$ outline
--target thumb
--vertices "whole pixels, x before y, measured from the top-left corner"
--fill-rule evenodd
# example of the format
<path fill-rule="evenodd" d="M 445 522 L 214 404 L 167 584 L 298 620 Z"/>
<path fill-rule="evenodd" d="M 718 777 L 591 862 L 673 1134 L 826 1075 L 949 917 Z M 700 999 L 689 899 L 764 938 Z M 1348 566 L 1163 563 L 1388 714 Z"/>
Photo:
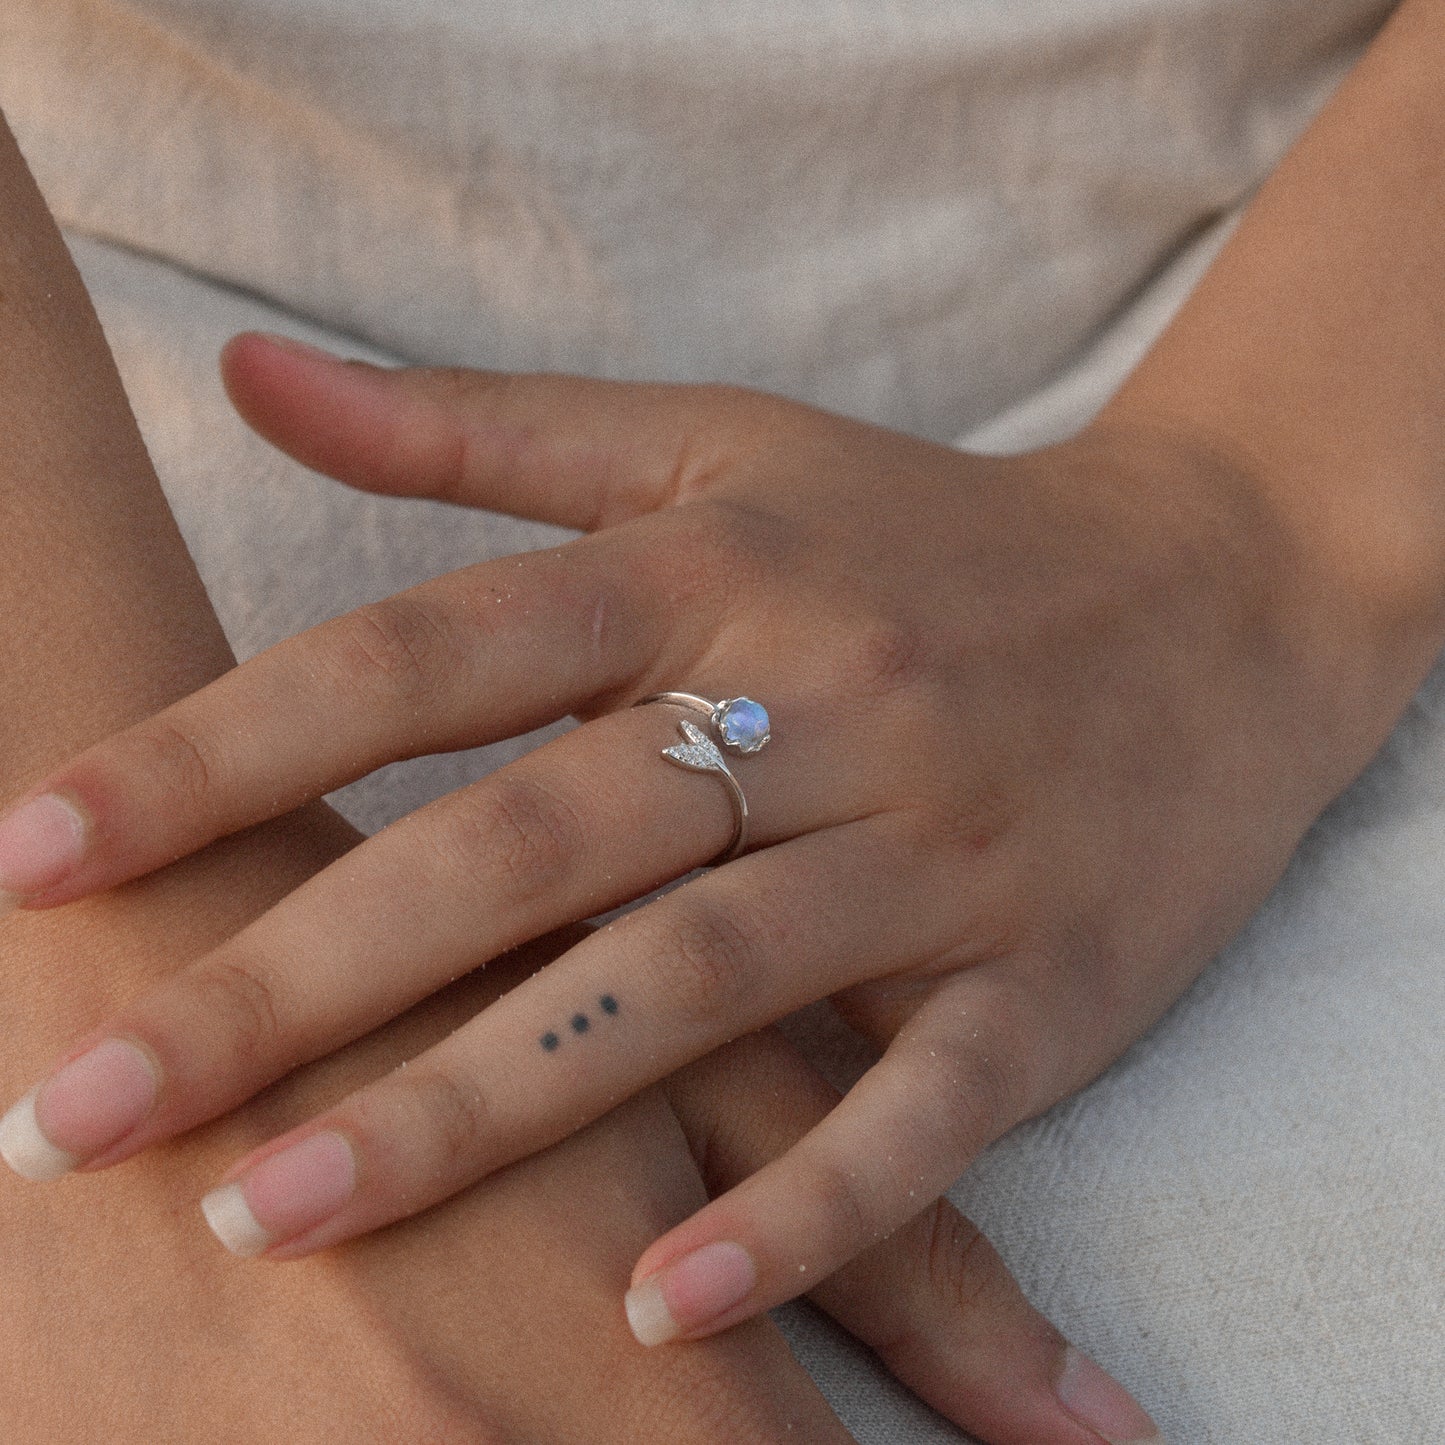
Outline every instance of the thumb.
<path fill-rule="evenodd" d="M 895 1376 L 940 1412 L 991 1445 L 1162 1445 L 1157 1428 L 1125 1389 L 1074 1347 L 1030 1305 L 992 1245 L 945 1200 L 941 1200 L 816 1287 L 809 1297 L 877 1353 Z M 744 1038 L 681 1072 L 666 1086 L 712 1194 L 728 1189 L 789 1148 L 836 1104 L 838 1095 L 775 1030 Z"/>
<path fill-rule="evenodd" d="M 592 531 L 668 505 L 726 469 L 735 437 L 746 436 L 749 412 L 765 410 L 768 399 L 727 388 L 616 382 L 556 374 L 516 374 L 465 369 L 385 368 L 343 359 L 289 338 L 245 332 L 229 341 L 219 357 L 222 378 L 233 405 L 254 430 L 304 465 L 365 491 L 446 501 Z"/>

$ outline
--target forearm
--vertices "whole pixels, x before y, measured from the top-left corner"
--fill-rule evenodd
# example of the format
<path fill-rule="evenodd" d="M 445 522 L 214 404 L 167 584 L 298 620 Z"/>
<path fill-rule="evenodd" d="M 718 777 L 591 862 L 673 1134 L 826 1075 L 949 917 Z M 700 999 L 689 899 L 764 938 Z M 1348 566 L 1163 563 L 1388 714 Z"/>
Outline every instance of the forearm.
<path fill-rule="evenodd" d="M 157 482 L 85 289 L 7 128 L 0 119 L 0 694 L 6 698 L 5 725 L 0 732 L 0 796 L 9 802 L 25 785 L 78 748 L 194 689 L 233 662 Z"/>
<path fill-rule="evenodd" d="M 1376 673 L 1360 685 L 1398 711 L 1445 639 L 1445 87 L 1445 2 L 1405 0 L 1360 63 L 1257 196 L 1236 233 L 1191 299 L 1102 416 L 1101 424 L 1143 422 L 1183 433 L 1243 464 L 1261 483 L 1270 506 L 1315 565 L 1320 586 L 1309 602 L 1331 612 L 1341 658 L 1369 653 Z M 1340 607 L 1322 594 L 1334 588 Z"/>

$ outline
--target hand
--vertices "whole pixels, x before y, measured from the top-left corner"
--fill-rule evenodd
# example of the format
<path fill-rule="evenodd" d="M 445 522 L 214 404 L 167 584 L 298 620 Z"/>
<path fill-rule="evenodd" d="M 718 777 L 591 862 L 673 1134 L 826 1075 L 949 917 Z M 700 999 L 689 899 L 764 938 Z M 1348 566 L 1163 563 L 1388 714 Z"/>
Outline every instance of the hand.
<path fill-rule="evenodd" d="M 397 1440 L 627 1445 L 847 1438 L 766 1320 L 683 1351 L 640 1351 L 628 1330 L 618 1298 L 633 1257 L 651 1235 L 694 1210 L 707 1196 L 692 1155 L 706 1161 L 711 1188 L 722 1188 L 780 1152 L 829 1108 L 831 1092 L 777 1037 L 754 1035 L 701 1062 L 548 1150 L 402 1224 L 278 1271 L 236 1266 L 174 1201 L 192 1195 L 220 1159 L 381 1075 L 440 1039 L 571 942 L 546 938 L 432 996 L 370 1036 L 294 1073 L 239 1109 L 102 1177 L 76 1175 L 54 1190 L 11 1189 L 5 1200 L 6 1248 L 0 1255 L 0 1436 L 7 1440 L 198 1441 L 248 1441 Z M 1097 1445 L 1078 1419 L 1144 1419 L 1027 1306 L 989 1247 L 943 1202 L 814 1291 L 814 1297 L 942 1412 L 999 1445 Z M 356 834 L 321 806 L 231 839 L 133 886 L 71 909 L 16 918 L 0 937 L 1 1014 L 14 1009 L 0 1087 L 17 1085 L 47 1038 L 106 1012 L 108 999 L 201 953 L 356 844 Z"/>
<path fill-rule="evenodd" d="M 791 1298 L 927 1207 L 990 1140 L 1090 1080 L 1165 1009 L 1272 886 L 1309 821 L 1365 760 L 1386 725 L 1331 713 L 1321 581 L 1241 470 L 1169 436 L 1112 429 L 1022 459 L 981 459 L 762 396 L 732 391 L 346 366 L 245 337 L 225 357 L 231 393 L 251 423 L 302 460 L 356 485 L 510 511 L 591 530 L 568 546 L 468 568 L 295 637 L 54 773 L 0 831 L 0 883 L 33 907 L 55 906 L 118 883 L 403 756 L 480 744 L 572 712 L 589 721 L 505 769 L 396 823 L 68 1051 L 66 1068 L 10 1115 L 39 1166 L 104 1168 L 227 1110 L 518 942 L 638 896 L 717 855 L 734 827 L 725 788 L 661 759 L 682 713 L 626 704 L 661 688 L 765 700 L 777 735 L 766 751 L 732 764 L 752 807 L 751 851 L 599 931 L 415 1060 L 242 1159 L 210 1204 L 230 1245 L 291 1259 L 411 1214 L 549 1143 L 716 1046 L 828 993 L 887 1052 L 846 1098 L 793 1148 L 652 1245 L 633 1277 L 666 1327 L 696 1337 Z"/>

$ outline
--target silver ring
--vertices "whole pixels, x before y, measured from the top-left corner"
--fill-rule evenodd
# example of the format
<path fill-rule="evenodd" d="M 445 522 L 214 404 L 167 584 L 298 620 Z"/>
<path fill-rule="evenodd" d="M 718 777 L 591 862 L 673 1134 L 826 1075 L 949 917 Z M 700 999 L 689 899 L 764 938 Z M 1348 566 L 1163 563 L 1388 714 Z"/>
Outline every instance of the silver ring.
<path fill-rule="evenodd" d="M 768 714 L 761 705 L 747 698 L 725 699 L 715 703 L 697 695 L 680 692 L 653 693 L 635 702 L 636 707 L 664 703 L 703 713 L 711 724 L 712 734 L 685 718 L 678 721 L 685 742 L 664 749 L 661 755 L 682 768 L 717 774 L 727 787 L 734 814 L 734 829 L 730 841 L 713 861 L 714 865 L 729 861 L 743 852 L 747 841 L 749 814 L 745 794 L 722 754 L 719 744 L 742 754 L 756 753 L 771 739 Z"/>

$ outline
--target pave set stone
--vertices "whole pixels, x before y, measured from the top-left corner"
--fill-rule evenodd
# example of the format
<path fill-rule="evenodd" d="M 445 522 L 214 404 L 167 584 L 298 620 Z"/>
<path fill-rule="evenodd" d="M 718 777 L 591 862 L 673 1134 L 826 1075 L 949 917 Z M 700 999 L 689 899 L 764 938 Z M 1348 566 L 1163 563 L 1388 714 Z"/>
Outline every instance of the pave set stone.
<path fill-rule="evenodd" d="M 702 714 L 708 725 L 706 730 L 684 715 L 676 721 L 683 740 L 663 750 L 662 757 L 683 768 L 717 775 L 726 787 L 734 812 L 734 836 L 713 861 L 714 865 L 728 862 L 746 850 L 748 828 L 748 804 L 742 788 L 723 755 L 724 748 L 743 754 L 757 753 L 770 739 L 770 724 L 767 709 L 752 699 L 741 697 L 716 702 L 687 692 L 660 692 L 639 700 L 634 706 L 664 703 Z"/>

